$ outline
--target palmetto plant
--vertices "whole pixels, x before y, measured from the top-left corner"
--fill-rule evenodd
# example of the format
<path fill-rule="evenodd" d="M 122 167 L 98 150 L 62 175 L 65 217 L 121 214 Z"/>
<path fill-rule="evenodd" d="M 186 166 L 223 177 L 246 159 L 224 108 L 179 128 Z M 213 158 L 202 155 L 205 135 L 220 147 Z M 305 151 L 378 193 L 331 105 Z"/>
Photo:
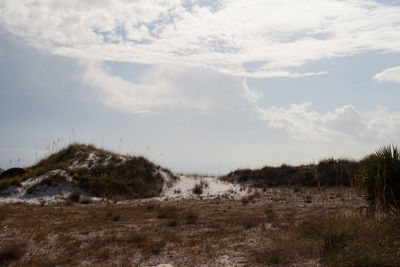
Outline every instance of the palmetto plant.
<path fill-rule="evenodd" d="M 394 146 L 390 145 L 381 148 L 374 153 L 366 157 L 364 160 L 365 165 L 363 171 L 362 180 L 363 186 L 366 191 L 366 199 L 371 207 L 379 207 L 397 212 L 400 212 L 400 158 L 399 149 Z"/>

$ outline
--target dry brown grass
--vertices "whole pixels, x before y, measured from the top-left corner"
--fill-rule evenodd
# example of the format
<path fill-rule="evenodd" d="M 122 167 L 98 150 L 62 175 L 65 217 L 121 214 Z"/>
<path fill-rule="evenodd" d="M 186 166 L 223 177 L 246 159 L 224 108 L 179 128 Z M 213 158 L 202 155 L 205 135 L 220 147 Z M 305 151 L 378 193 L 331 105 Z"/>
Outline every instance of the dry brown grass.
<path fill-rule="evenodd" d="M 11 262 L 18 260 L 25 254 L 25 247 L 26 245 L 22 242 L 19 240 L 14 239 L 10 240 L 7 240 L 7 242 L 2 243 L 0 249 L 0 265 L 6 265 Z"/>
<path fill-rule="evenodd" d="M 175 266 L 221 266 L 234 265 L 263 266 L 267 265 L 288 266 L 292 265 L 303 266 L 316 264 L 319 258 L 331 259 L 320 254 L 324 249 L 324 232 L 317 229 L 325 229 L 318 219 L 338 214 L 354 213 L 363 204 L 360 197 L 350 189 L 346 189 L 345 200 L 328 197 L 336 194 L 337 190 L 329 187 L 322 194 L 313 188 L 301 188 L 294 194 L 292 188 L 280 188 L 270 188 L 251 197 L 247 204 L 243 205 L 241 199 L 195 199 L 162 201 L 146 200 L 121 201 L 116 204 L 98 203 L 87 204 L 30 206 L 21 204 L 0 206 L 0 227 L 1 253 L 8 256 L 3 256 L 3 262 L 20 266 L 67 266 L 84 264 L 93 265 L 147 266 L 169 263 Z M 24 242 L 24 246 L 9 247 L 4 245 L 14 243 L 17 237 Z M 312 194 L 312 203 L 305 203 L 304 197 Z M 286 200 L 276 202 L 274 198 Z"/>

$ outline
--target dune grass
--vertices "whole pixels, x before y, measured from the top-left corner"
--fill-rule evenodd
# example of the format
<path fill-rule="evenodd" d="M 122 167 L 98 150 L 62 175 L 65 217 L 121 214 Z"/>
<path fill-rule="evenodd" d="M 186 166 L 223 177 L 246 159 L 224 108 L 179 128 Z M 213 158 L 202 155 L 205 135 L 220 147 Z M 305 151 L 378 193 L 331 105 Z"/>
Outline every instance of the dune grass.
<path fill-rule="evenodd" d="M 0 190 L 6 189 L 11 185 L 19 186 L 19 184 L 29 178 L 39 176 L 53 170 L 64 170 L 74 178 L 78 182 L 78 186 L 83 190 L 97 197 L 116 198 L 141 198 L 157 196 L 161 192 L 163 180 L 160 174 L 160 170 L 172 176 L 174 175 L 168 170 L 161 168 L 143 157 L 131 156 L 121 156 L 117 154 L 97 148 L 91 145 L 77 144 L 73 144 L 41 160 L 36 164 L 32 166 L 13 173 L 9 172 L 9 176 L 5 175 L 0 181 Z M 93 166 L 87 164 L 92 164 L 89 160 L 89 155 L 95 155 L 96 161 Z M 77 167 L 72 168 L 73 164 L 81 164 Z"/>

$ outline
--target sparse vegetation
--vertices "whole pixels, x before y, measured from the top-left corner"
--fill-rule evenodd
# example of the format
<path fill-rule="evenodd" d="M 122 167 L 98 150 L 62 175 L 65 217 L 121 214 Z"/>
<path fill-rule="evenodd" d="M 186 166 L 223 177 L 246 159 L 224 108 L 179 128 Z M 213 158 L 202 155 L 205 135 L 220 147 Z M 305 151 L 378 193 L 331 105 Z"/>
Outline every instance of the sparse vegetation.
<path fill-rule="evenodd" d="M 321 160 L 317 165 L 313 164 L 297 166 L 291 166 L 284 164 L 279 167 L 274 167 L 266 166 L 260 169 L 253 170 L 249 169 L 240 169 L 232 172 L 221 179 L 242 183 L 251 181 L 260 186 L 333 186 L 342 185 L 346 186 L 353 185 L 361 166 L 360 162 L 351 160 L 341 159 L 337 160 L 333 159 L 327 159 L 325 160 Z"/>
<path fill-rule="evenodd" d="M 243 205 L 246 205 L 250 203 L 255 203 L 256 199 L 261 197 L 261 193 L 258 191 L 256 191 L 252 193 L 244 196 L 241 199 L 241 201 Z"/>
<path fill-rule="evenodd" d="M 322 194 L 315 188 L 302 188 L 301 192 L 293 194 L 293 188 L 281 187 L 267 190 L 254 196 L 257 201 L 250 206 L 242 204 L 241 199 L 230 199 L 226 198 L 158 201 L 131 200 L 122 204 L 95 203 L 91 205 L 52 206 L 6 205 L 0 206 L 0 214 L 4 214 L 1 224 L 1 248 L 16 236 L 26 235 L 26 244 L 21 253 L 28 251 L 36 256 L 21 256 L 13 260 L 16 265 L 45 264 L 56 265 L 78 265 L 84 262 L 90 265 L 154 265 L 167 262 L 175 266 L 191 266 L 220 264 L 225 265 L 247 264 L 251 266 L 262 266 L 271 265 L 286 266 L 295 265 L 300 266 L 321 264 L 328 266 L 395 266 L 398 261 L 400 219 L 386 215 L 378 219 L 359 214 L 357 208 L 363 206 L 363 200 L 352 188 L 327 188 Z M 330 194 L 335 196 L 339 190 L 344 190 L 343 194 L 351 195 L 338 203 L 337 198 L 329 199 Z M 306 195 L 313 195 L 312 203 L 303 206 Z M 272 198 L 286 199 L 286 201 L 273 202 Z"/>
<path fill-rule="evenodd" d="M 124 266 L 170 264 L 174 266 L 246 265 L 251 266 L 317 266 L 397 266 L 400 261 L 400 219 L 398 215 L 399 183 L 399 153 L 396 147 L 385 147 L 360 162 L 330 159 L 314 164 L 295 167 L 286 165 L 278 167 L 266 167 L 259 170 L 241 170 L 233 172 L 224 178 L 242 182 L 255 181 L 255 187 L 240 185 L 244 188 L 235 198 L 225 194 L 214 199 L 202 196 L 191 199 L 132 199 L 158 195 L 163 182 L 159 167 L 141 157 L 124 157 L 107 152 L 98 155 L 100 164 L 88 164 L 88 158 L 91 151 L 104 152 L 90 146 L 74 145 L 55 154 L 18 174 L 0 179 L 0 188 L 20 183 L 32 175 L 42 174 L 56 167 L 67 172 L 77 180 L 80 189 L 68 195 L 69 203 L 61 205 L 46 204 L 34 206 L 23 204 L 4 204 L 0 206 L 0 265 L 33 266 L 107 265 Z M 85 190 L 96 196 L 112 198 L 116 201 L 95 202 L 90 205 L 71 205 L 84 202 L 79 190 Z M 366 191 L 366 199 L 376 211 L 375 216 L 362 212 L 366 206 L 365 199 L 353 185 L 359 182 L 356 178 L 361 178 L 361 184 Z M 58 173 L 44 180 L 38 185 L 53 185 L 66 178 Z M 209 185 L 198 177 L 192 193 L 200 195 Z M 80 163 L 77 168 L 68 168 L 76 162 Z M 35 194 L 37 187 L 33 186 L 29 188 Z M 23 243 L 15 238 L 23 237 Z"/>

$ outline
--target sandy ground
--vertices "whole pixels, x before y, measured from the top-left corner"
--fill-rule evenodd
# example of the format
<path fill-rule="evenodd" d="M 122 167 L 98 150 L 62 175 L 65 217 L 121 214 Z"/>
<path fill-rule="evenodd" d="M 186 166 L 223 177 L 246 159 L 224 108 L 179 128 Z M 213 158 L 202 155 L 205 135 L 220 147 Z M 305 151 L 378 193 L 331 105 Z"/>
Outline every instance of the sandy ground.
<path fill-rule="evenodd" d="M 170 185 L 161 198 L 115 202 L 103 202 L 88 204 L 42 203 L 42 205 L 14 204 L 0 204 L 0 255 L 12 255 L 2 262 L 12 266 L 159 266 L 320 266 L 319 242 L 305 237 L 304 233 L 313 232 L 313 222 L 323 220 L 324 216 L 332 216 L 357 213 L 364 204 L 358 193 L 352 188 L 329 187 L 319 191 L 315 188 L 295 187 L 278 187 L 252 190 L 206 178 L 181 179 Z M 202 181 L 209 184 L 203 191 L 203 197 L 190 195 L 191 187 Z"/>
<path fill-rule="evenodd" d="M 242 197 L 247 194 L 248 187 L 241 185 L 222 181 L 216 177 L 198 176 L 179 175 L 177 180 L 167 178 L 161 196 L 162 199 L 171 199 L 200 198 L 213 198 L 221 196 L 225 196 L 229 197 L 236 198 Z M 197 194 L 192 191 L 196 185 L 200 186 L 202 188 L 202 192 Z"/>

